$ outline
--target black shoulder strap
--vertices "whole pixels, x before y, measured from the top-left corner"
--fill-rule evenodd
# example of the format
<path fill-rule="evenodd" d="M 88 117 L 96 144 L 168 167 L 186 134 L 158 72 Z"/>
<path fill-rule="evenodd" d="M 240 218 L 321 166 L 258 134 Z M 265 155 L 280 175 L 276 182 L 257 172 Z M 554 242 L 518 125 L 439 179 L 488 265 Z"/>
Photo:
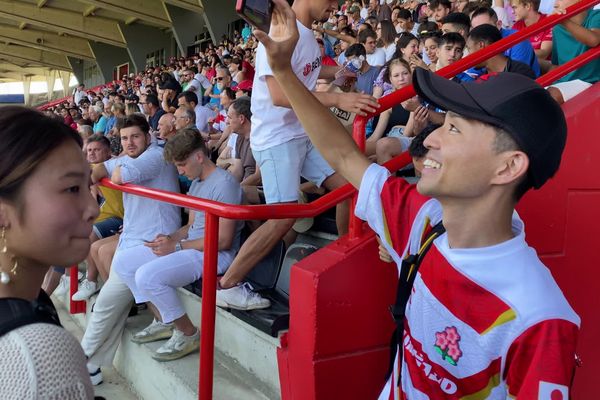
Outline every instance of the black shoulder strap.
<path fill-rule="evenodd" d="M 40 291 L 38 299 L 32 302 L 23 299 L 15 298 L 6 298 L 0 299 L 0 337 L 9 332 L 22 326 L 35 323 L 47 323 L 61 326 L 56 310 L 50 299 L 45 292 Z"/>
<path fill-rule="evenodd" d="M 434 240 L 445 232 L 445 228 L 440 220 L 432 229 L 423 241 L 417 254 L 408 254 L 402 262 L 397 288 L 395 305 L 389 307 L 396 326 L 390 342 L 390 366 L 386 377 L 388 378 L 393 372 L 394 362 L 398 346 L 402 343 L 403 339 L 405 310 L 412 291 L 417 272 L 425 256 L 431 247 Z M 401 350 L 398 355 L 401 362 L 403 354 Z M 398 386 L 400 383 L 400 379 L 398 379 Z"/>

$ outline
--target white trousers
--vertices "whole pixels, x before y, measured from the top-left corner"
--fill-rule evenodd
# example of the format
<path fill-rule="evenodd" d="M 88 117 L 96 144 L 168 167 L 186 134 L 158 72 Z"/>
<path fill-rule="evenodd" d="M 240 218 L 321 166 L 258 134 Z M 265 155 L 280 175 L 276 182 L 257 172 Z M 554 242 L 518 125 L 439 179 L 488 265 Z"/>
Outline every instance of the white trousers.
<path fill-rule="evenodd" d="M 119 262 L 113 261 L 113 269 L 131 290 L 137 303 L 150 302 L 159 310 L 163 322 L 169 323 L 183 316 L 185 312 L 178 296 L 176 289 L 194 282 L 202 277 L 204 253 L 197 250 L 185 249 L 160 257 L 154 255 L 147 246 L 138 246 L 123 251 L 126 257 Z M 229 253 L 219 252 L 217 264 L 217 274 L 223 274 L 234 259 Z"/>
<path fill-rule="evenodd" d="M 117 274 L 111 273 L 101 290 L 97 298 L 93 308 L 93 312 L 88 316 L 88 322 L 86 330 L 81 343 L 84 352 L 89 359 L 89 363 L 99 366 L 112 366 L 114 357 L 119 344 L 128 314 L 133 301 L 133 297 L 129 289 Z"/>

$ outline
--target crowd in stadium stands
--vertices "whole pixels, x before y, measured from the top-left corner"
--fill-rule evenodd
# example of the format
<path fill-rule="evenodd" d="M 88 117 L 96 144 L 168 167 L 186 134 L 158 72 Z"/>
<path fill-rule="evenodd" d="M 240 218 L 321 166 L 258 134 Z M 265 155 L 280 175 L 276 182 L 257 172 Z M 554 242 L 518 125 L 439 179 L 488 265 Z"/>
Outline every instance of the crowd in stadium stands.
<path fill-rule="evenodd" d="M 322 194 L 347 182 L 335 173 L 312 145 L 269 68 L 265 52 L 247 25 L 243 30 L 188 57 L 172 58 L 169 63 L 127 75 L 94 93 L 79 84 L 70 101 L 46 111 L 81 133 L 94 183 L 105 177 L 116 183 L 131 183 L 232 204 L 280 203 L 305 201 L 307 194 Z M 348 127 L 354 115 L 374 109 L 378 98 L 410 85 L 416 67 L 437 71 L 545 18 L 549 13 L 562 12 L 578 0 L 497 0 L 469 1 L 463 0 L 345 1 L 322 23 L 304 7 L 313 0 L 298 0 L 297 16 L 300 39 L 293 57 L 293 66 L 305 85 Z M 93 246 L 87 261 L 87 274 L 73 300 L 86 300 L 99 291 L 82 343 L 93 383 L 102 382 L 100 366 L 111 365 L 125 322 L 133 303 L 147 303 L 155 317 L 151 324 L 132 338 L 137 343 L 169 339 L 153 354 L 157 360 L 174 360 L 199 349 L 199 332 L 186 315 L 175 290 L 202 277 L 204 212 L 182 212 L 178 207 L 94 185 L 91 190 L 102 208 L 91 235 Z M 562 22 L 451 78 L 459 83 L 486 78 L 490 74 L 513 72 L 533 79 L 600 44 L 600 11 L 591 9 Z M 217 306 L 246 310 L 271 307 L 243 278 L 282 238 L 288 246 L 310 225 L 292 220 L 274 220 L 261 223 L 248 221 L 249 238 L 241 242 L 242 223 L 222 220 L 219 227 L 218 285 Z M 408 149 L 414 157 L 414 176 L 419 176 L 426 150 L 422 140 L 444 119 L 444 112 L 414 97 L 370 120 L 367 126 L 367 155 L 380 164 Z M 547 88 L 557 101 L 565 102 L 600 79 L 600 59 L 596 59 Z M 58 265 L 47 274 L 43 288 L 65 292 L 70 284 Z M 340 204 L 337 211 L 337 228 L 340 235 L 347 231 L 348 204 Z"/>

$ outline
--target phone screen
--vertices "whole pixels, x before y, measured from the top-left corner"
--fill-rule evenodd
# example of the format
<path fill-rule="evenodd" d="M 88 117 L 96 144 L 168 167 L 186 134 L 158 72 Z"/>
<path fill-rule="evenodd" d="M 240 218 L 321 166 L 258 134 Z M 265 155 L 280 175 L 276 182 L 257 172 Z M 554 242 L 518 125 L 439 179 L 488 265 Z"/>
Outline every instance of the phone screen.
<path fill-rule="evenodd" d="M 236 11 L 249 23 L 254 26 L 267 33 L 269 32 L 273 5 L 271 0 L 239 0 L 236 7 Z"/>

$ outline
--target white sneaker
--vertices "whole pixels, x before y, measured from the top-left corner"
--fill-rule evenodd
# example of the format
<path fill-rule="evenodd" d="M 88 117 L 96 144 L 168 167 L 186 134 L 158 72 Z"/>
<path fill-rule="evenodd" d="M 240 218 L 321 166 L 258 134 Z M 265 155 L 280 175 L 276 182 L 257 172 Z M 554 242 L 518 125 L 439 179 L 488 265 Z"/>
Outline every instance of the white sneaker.
<path fill-rule="evenodd" d="M 252 290 L 252 286 L 247 282 L 232 288 L 217 290 L 216 295 L 216 305 L 223 308 L 231 308 L 241 310 L 265 309 L 271 306 L 271 304 L 269 300 L 262 297 L 257 293 Z"/>
<path fill-rule="evenodd" d="M 56 296 L 57 297 L 61 297 L 65 295 L 69 292 L 70 286 L 70 277 L 68 273 L 66 273 L 62 275 L 60 279 L 59 284 L 52 294 Z M 78 281 L 79 281 L 83 278 L 83 274 L 82 273 L 78 271 Z"/>
<path fill-rule="evenodd" d="M 154 319 L 151 324 L 142 330 L 133 335 L 132 342 L 140 344 L 152 342 L 165 339 L 171 338 L 173 334 L 174 325 L 172 323 L 166 324 Z"/>
<path fill-rule="evenodd" d="M 103 383 L 103 379 L 100 367 L 97 367 L 99 366 L 88 363 L 87 365 L 87 369 L 90 376 L 91 381 L 94 386 L 96 386 L 102 383 Z"/>
<path fill-rule="evenodd" d="M 80 284 L 77 292 L 72 296 L 72 300 L 77 301 L 83 301 L 87 300 L 94 294 L 98 291 L 98 283 L 94 282 L 84 279 Z"/>
<path fill-rule="evenodd" d="M 178 359 L 199 349 L 200 332 L 196 328 L 196 333 L 191 336 L 187 336 L 181 331 L 175 329 L 171 338 L 152 355 L 152 358 L 158 361 L 169 361 Z"/>
<path fill-rule="evenodd" d="M 53 295 L 60 298 L 61 297 L 65 296 L 68 292 L 70 287 L 70 279 L 64 275 L 60 277 L 60 279 L 59 283 L 55 290 L 54 289 Z"/>

